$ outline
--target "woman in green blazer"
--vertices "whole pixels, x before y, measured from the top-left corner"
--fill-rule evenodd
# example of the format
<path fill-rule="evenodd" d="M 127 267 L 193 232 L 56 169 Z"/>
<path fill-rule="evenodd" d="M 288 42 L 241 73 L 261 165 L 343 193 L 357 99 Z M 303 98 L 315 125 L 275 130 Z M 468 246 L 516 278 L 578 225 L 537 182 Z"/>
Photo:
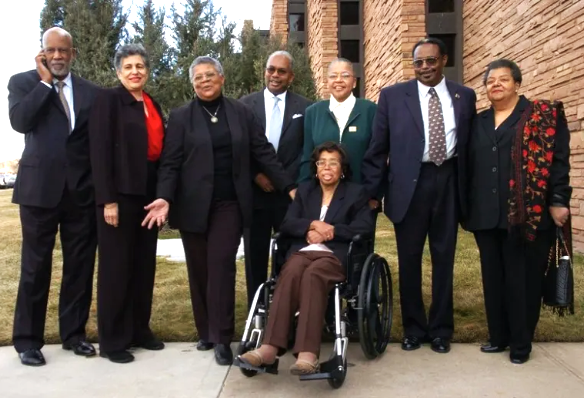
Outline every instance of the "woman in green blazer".
<path fill-rule="evenodd" d="M 355 98 L 351 91 L 357 86 L 352 63 L 345 59 L 339 58 L 331 62 L 328 68 L 328 86 L 331 93 L 331 98 L 314 104 L 306 109 L 304 125 L 304 144 L 299 178 L 299 182 L 309 181 L 311 177 L 310 172 L 310 164 L 311 155 L 315 147 L 327 141 L 340 142 L 348 155 L 352 174 L 350 180 L 361 184 L 361 165 L 371 139 L 373 122 L 377 105 L 369 100 Z"/>

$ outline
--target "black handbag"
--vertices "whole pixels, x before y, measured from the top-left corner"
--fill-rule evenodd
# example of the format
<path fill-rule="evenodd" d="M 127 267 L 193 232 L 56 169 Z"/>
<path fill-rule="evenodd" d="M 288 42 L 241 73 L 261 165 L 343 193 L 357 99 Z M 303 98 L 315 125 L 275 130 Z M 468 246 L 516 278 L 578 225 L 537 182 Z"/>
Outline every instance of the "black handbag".
<path fill-rule="evenodd" d="M 558 227 L 556 230 L 556 236 L 555 243 L 550 249 L 548 267 L 545 275 L 544 284 L 544 291 L 543 302 L 544 306 L 550 307 L 553 312 L 561 316 L 568 314 L 574 315 L 574 287 L 573 266 L 571 248 L 570 229 Z"/>

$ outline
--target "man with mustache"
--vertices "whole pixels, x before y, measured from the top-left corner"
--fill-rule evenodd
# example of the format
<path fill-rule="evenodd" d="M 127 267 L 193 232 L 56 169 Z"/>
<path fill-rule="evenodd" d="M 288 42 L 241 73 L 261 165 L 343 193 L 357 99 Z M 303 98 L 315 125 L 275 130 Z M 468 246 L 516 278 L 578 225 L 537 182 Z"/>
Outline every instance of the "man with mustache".
<path fill-rule="evenodd" d="M 434 38 L 426 38 L 415 45 L 413 51 L 413 65 L 417 79 L 387 87 L 381 91 L 371 143 L 365 157 L 362 169 L 364 184 L 371 198 L 379 200 L 377 193 L 382 184 L 386 183 L 384 212 L 394 225 L 399 262 L 399 284 L 404 335 L 402 350 L 417 350 L 423 342 L 429 342 L 436 353 L 450 352 L 450 341 L 454 330 L 453 309 L 453 271 L 458 225 L 466 213 L 466 204 L 461 200 L 460 187 L 466 178 L 466 155 L 470 129 L 476 113 L 476 96 L 473 90 L 448 80 L 442 75 L 448 59 L 446 47 L 442 41 Z M 432 303 L 427 319 L 422 296 L 422 253 L 428 236 L 432 263 Z"/>
<path fill-rule="evenodd" d="M 269 56 L 265 71 L 265 89 L 241 98 L 242 102 L 250 107 L 262 124 L 269 142 L 274 146 L 279 160 L 291 178 L 296 182 L 298 175 L 304 135 L 304 110 L 313 102 L 288 90 L 294 79 L 292 55 L 285 51 L 277 51 Z M 254 210 L 251 228 L 245 234 L 245 253 L 248 306 L 251 306 L 256 289 L 267 280 L 267 271 L 272 230 L 277 232 L 287 210 L 290 200 L 288 194 L 276 191 L 273 182 L 256 167 L 252 165 L 252 174 L 254 178 L 253 200 Z"/>
<path fill-rule="evenodd" d="M 59 300 L 59 328 L 63 348 L 85 357 L 95 355 L 95 348 L 86 341 L 85 328 L 91 304 L 93 274 L 97 241 L 94 198 L 89 157 L 88 116 L 98 86 L 70 73 L 71 63 L 76 55 L 71 35 L 63 29 L 56 27 L 44 32 L 42 40 L 43 47 L 36 57 L 36 69 L 12 76 L 8 84 L 9 115 L 12 128 L 25 136 L 25 147 L 21 158 L 12 201 L 19 205 L 22 233 L 21 275 L 14 318 L 13 341 L 23 365 L 40 366 L 46 363 L 41 350 L 44 344 L 45 319 L 51 278 L 52 254 L 57 234 L 59 230 L 63 257 L 63 270 Z"/>

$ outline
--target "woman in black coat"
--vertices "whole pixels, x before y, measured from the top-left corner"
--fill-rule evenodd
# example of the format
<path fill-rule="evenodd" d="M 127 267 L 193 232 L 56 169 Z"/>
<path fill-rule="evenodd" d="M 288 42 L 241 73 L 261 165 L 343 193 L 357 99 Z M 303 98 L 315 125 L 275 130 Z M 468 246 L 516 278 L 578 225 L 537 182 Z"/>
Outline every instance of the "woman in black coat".
<path fill-rule="evenodd" d="M 145 50 L 140 44 L 129 44 L 121 47 L 116 53 L 114 63 L 121 85 L 116 88 L 102 90 L 93 107 L 89 126 L 92 173 L 95 189 L 97 212 L 99 266 L 97 291 L 98 307 L 98 329 L 100 345 L 100 355 L 118 363 L 130 362 L 135 358 L 127 349 L 134 345 L 151 350 L 164 349 L 164 344 L 155 337 L 149 327 L 156 263 L 157 230 L 148 230 L 140 225 L 146 214 L 144 207 L 155 198 L 158 162 L 162 149 L 164 134 L 163 116 L 160 107 L 144 90 L 149 74 L 149 59 Z"/>
<path fill-rule="evenodd" d="M 484 77 L 486 91 L 492 107 L 476 116 L 469 145 L 468 196 L 468 217 L 465 221 L 465 228 L 473 232 L 480 252 L 486 311 L 490 338 L 489 343 L 481 347 L 481 351 L 487 353 L 502 352 L 510 345 L 510 360 L 517 365 L 529 360 L 533 339 L 541 308 L 543 279 L 548 261 L 548 254 L 554 241 L 556 228 L 564 226 L 569 216 L 569 206 L 572 190 L 569 184 L 570 135 L 561 102 L 536 100 L 532 101 L 518 94 L 522 80 L 521 71 L 514 62 L 503 59 L 490 63 Z"/>
<path fill-rule="evenodd" d="M 279 190 L 289 193 L 293 198 L 294 184 L 278 161 L 273 147 L 268 141 L 253 112 L 240 102 L 222 96 L 224 80 L 222 65 L 211 57 L 198 57 L 190 67 L 190 76 L 197 98 L 186 105 L 171 112 L 158 178 L 157 200 L 147 207 L 150 211 L 143 224 L 151 228 L 155 224 L 162 225 L 168 214 L 170 226 L 180 231 L 186 256 L 194 317 L 200 339 L 197 350 L 215 349 L 215 359 L 219 365 L 232 365 L 233 355 L 230 346 L 234 331 L 235 280 L 236 270 L 235 261 L 243 229 L 250 226 L 252 214 L 252 177 L 249 166 L 253 159 Z"/>

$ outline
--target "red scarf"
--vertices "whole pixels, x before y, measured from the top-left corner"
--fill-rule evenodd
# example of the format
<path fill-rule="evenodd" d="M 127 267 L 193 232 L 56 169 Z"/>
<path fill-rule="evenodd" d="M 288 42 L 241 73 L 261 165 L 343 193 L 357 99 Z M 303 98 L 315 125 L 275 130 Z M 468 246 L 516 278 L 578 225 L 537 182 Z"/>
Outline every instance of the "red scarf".
<path fill-rule="evenodd" d="M 537 228 L 542 218 L 542 213 L 546 211 L 548 206 L 547 199 L 547 193 L 550 174 L 549 170 L 553 159 L 556 129 L 558 116 L 565 117 L 562 103 L 558 101 L 533 100 L 525 110 L 517 127 L 517 131 L 511 153 L 513 170 L 510 182 L 509 212 L 508 217 L 510 228 L 519 227 L 523 236 L 529 241 L 534 241 L 536 234 Z"/>

